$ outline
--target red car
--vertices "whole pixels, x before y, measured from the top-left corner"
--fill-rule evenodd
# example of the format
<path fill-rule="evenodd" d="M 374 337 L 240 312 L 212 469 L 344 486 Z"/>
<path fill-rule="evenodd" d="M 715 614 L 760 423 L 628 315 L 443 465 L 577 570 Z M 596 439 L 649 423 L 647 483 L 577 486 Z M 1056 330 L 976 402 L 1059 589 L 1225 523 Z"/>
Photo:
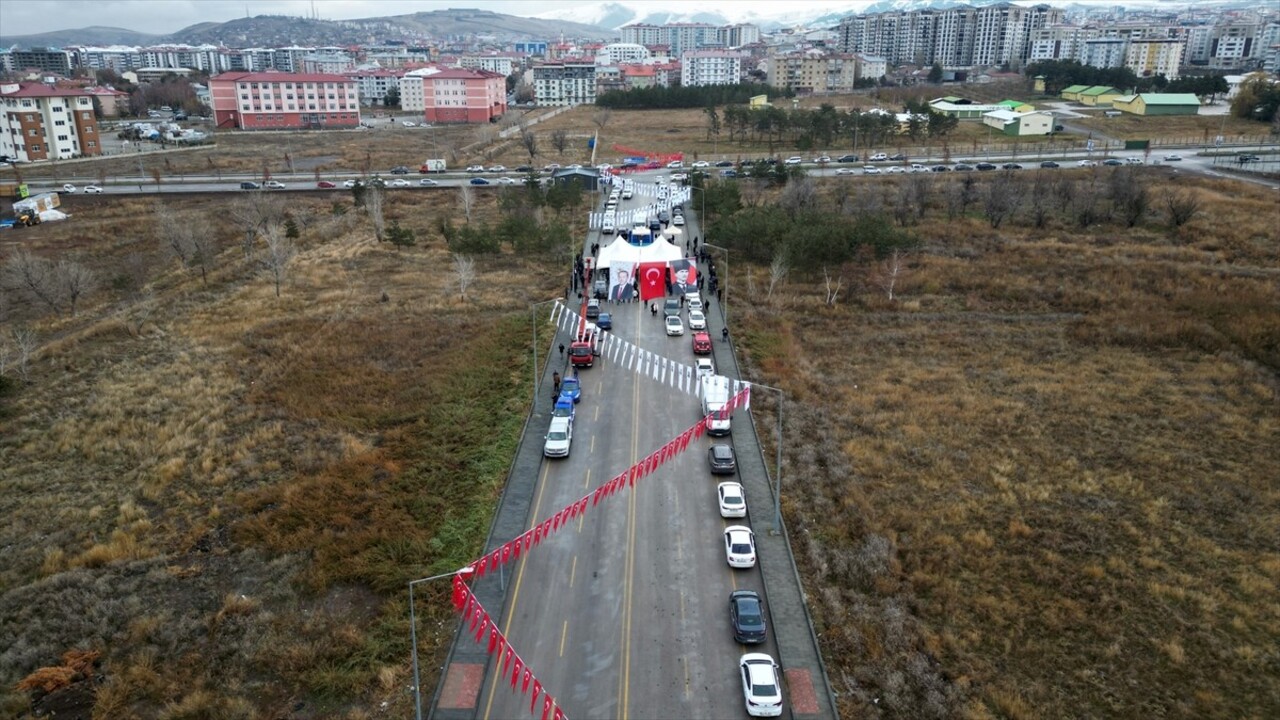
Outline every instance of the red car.
<path fill-rule="evenodd" d="M 321 189 L 333 189 L 337 187 L 333 182 L 327 181 L 321 181 L 317 183 L 317 187 Z"/>

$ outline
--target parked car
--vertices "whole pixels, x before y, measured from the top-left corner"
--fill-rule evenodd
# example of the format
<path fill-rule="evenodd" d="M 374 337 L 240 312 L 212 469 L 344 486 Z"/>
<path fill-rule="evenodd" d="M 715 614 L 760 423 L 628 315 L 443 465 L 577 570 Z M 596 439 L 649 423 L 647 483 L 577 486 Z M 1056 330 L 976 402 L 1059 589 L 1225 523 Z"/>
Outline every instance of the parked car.
<path fill-rule="evenodd" d="M 1077 167 L 1094 167 L 1098 164 L 1096 161 L 1089 159 L 1082 159 L 1077 162 Z"/>
<path fill-rule="evenodd" d="M 754 535 L 749 527 L 738 525 L 733 525 L 724 529 L 724 537 L 727 562 L 730 567 L 742 569 L 755 567 L 756 555 L 754 543 Z"/>
<path fill-rule="evenodd" d="M 729 601 L 731 625 L 733 629 L 735 641 L 744 644 L 756 644 L 763 643 L 766 639 L 766 626 L 764 618 L 762 604 L 758 593 L 748 590 L 739 590 L 731 592 Z"/>
<path fill-rule="evenodd" d="M 753 717 L 777 717 L 782 715 L 782 694 L 777 665 L 769 655 L 762 653 L 748 653 L 740 657 L 740 670 L 747 713 Z"/>
<path fill-rule="evenodd" d="M 1165 162 L 1179 162 L 1184 159 L 1180 156 L 1175 154 L 1171 154 L 1164 157 Z"/>
<path fill-rule="evenodd" d="M 527 165 L 522 165 L 515 168 L 515 172 L 521 173 L 525 173 L 534 172 L 534 167 Z"/>
<path fill-rule="evenodd" d="M 428 178 L 420 179 L 419 184 L 421 186 L 437 186 L 440 184 L 436 180 Z"/>
<path fill-rule="evenodd" d="M 997 167 L 995 164 L 987 162 L 980 162 L 975 165 L 975 168 L 979 171 L 991 171 L 997 169 Z"/>
<path fill-rule="evenodd" d="M 1140 165 L 1144 164 L 1143 158 L 1134 157 L 1130 157 L 1125 160 L 1126 164 L 1131 165 Z"/>
<path fill-rule="evenodd" d="M 851 168 L 845 168 L 843 167 L 836 170 L 836 175 L 852 175 L 857 174 L 855 170 Z"/>
<path fill-rule="evenodd" d="M 705 330 L 707 324 L 705 314 L 699 310 L 694 310 L 690 309 L 688 320 L 690 330 Z"/>
<path fill-rule="evenodd" d="M 875 166 L 868 165 L 863 167 L 863 175 L 877 175 L 882 174 L 880 169 Z"/>
<path fill-rule="evenodd" d="M 868 158 L 868 161 L 873 162 L 887 161 L 889 159 L 887 154 L 882 152 L 883 153 L 876 153 L 872 155 Z"/>
<path fill-rule="evenodd" d="M 856 154 L 847 154 L 841 156 L 836 159 L 836 161 L 841 163 L 858 162 L 860 157 Z"/>
<path fill-rule="evenodd" d="M 407 121 L 407 120 L 400 123 L 405 127 L 416 127 L 416 123 L 412 121 Z"/>
<path fill-rule="evenodd" d="M 590 320 L 598 320 L 599 316 L 601 312 L 599 299 L 593 298 L 588 301 L 585 313 L 585 317 Z"/>
<path fill-rule="evenodd" d="M 681 307 L 678 299 L 674 298 L 666 298 L 662 309 L 664 317 L 679 316 Z"/>
<path fill-rule="evenodd" d="M 87 194 L 99 194 L 103 192 L 103 190 L 101 186 L 91 184 L 84 187 L 84 192 Z"/>
<path fill-rule="evenodd" d="M 471 185 L 489 185 L 491 184 L 487 179 L 478 177 L 477 178 L 473 178 L 469 181 Z"/>
<path fill-rule="evenodd" d="M 813 162 L 821 164 L 824 164 L 832 162 L 832 158 L 828 155 L 825 155 L 814 158 Z"/>
<path fill-rule="evenodd" d="M 411 182 L 409 180 L 401 178 L 397 178 L 387 183 L 387 187 L 394 187 L 398 188 L 409 187 L 411 186 Z"/>
<path fill-rule="evenodd" d="M 694 332 L 692 338 L 692 348 L 695 355 L 708 355 L 712 353 L 712 346 L 709 334 L 704 331 Z"/>
<path fill-rule="evenodd" d="M 1051 169 L 1055 169 L 1061 166 L 1057 163 L 1051 160 L 1041 161 L 1040 166 L 1042 168 Z"/>
<path fill-rule="evenodd" d="M 360 180 L 353 179 L 349 179 L 342 183 L 343 187 L 349 189 L 353 188 L 362 183 Z"/>
<path fill-rule="evenodd" d="M 683 162 L 680 160 L 674 160 L 667 163 L 666 166 L 669 169 L 677 169 L 683 167 Z"/>
<path fill-rule="evenodd" d="M 544 172 L 551 172 L 555 170 L 562 168 L 558 163 L 549 163 L 543 167 Z"/>
<path fill-rule="evenodd" d="M 255 190 L 260 189 L 261 186 L 258 183 L 250 181 L 240 182 L 240 188 L 243 190 Z"/>
<path fill-rule="evenodd" d="M 317 188 L 322 189 L 332 189 L 336 188 L 336 184 L 330 181 L 322 181 L 317 182 Z"/>
<path fill-rule="evenodd" d="M 703 161 L 702 160 L 691 163 L 690 168 L 705 168 L 710 167 L 710 163 L 707 161 Z"/>
<path fill-rule="evenodd" d="M 711 446 L 708 451 L 708 458 L 710 467 L 712 474 L 734 474 L 736 471 L 736 459 L 733 447 L 727 444 L 716 444 Z"/>
<path fill-rule="evenodd" d="M 682 336 L 684 332 L 683 322 L 678 315 L 670 315 L 665 318 L 665 330 L 667 336 Z"/>
<path fill-rule="evenodd" d="M 1024 169 L 1022 165 L 1017 163 L 1009 162 L 1001 165 L 1001 169 L 1006 170 L 1017 170 Z"/>
<path fill-rule="evenodd" d="M 1108 166 L 1121 166 L 1125 164 L 1125 161 L 1115 158 L 1108 158 L 1102 162 L 1103 165 Z"/>
<path fill-rule="evenodd" d="M 931 166 L 930 171 L 933 172 L 948 172 L 952 170 L 948 165 L 940 165 Z"/>
<path fill-rule="evenodd" d="M 270 189 L 285 189 L 286 185 L 280 181 L 274 180 L 268 180 L 264 185 L 265 188 Z"/>
<path fill-rule="evenodd" d="M 599 314 L 596 323 L 597 327 L 602 330 L 612 330 L 612 322 L 611 313 L 603 312 Z"/>
<path fill-rule="evenodd" d="M 723 160 L 715 163 L 715 167 L 719 167 L 723 168 L 734 167 L 733 161 Z"/>
<path fill-rule="evenodd" d="M 498 179 L 499 184 L 513 185 L 520 184 L 522 181 L 516 178 L 505 176 Z"/>
<path fill-rule="evenodd" d="M 891 161 L 908 161 L 908 156 L 904 154 L 899 153 L 893 155 L 888 158 Z"/>
<path fill-rule="evenodd" d="M 570 451 L 573 421 L 571 417 L 553 417 L 544 443 L 544 456 L 549 457 L 567 457 Z"/>
<path fill-rule="evenodd" d="M 74 185 L 69 183 L 62 186 L 62 192 L 72 194 L 77 192 L 77 187 Z"/>
<path fill-rule="evenodd" d="M 787 158 L 784 162 L 785 165 L 799 165 L 803 162 L 803 158 L 799 156 L 793 156 Z"/>
<path fill-rule="evenodd" d="M 561 383 L 560 397 L 571 399 L 575 404 L 581 401 L 581 384 L 578 379 L 570 376 L 563 379 Z"/>
<path fill-rule="evenodd" d="M 970 164 L 964 163 L 957 163 L 954 167 L 954 171 L 964 172 L 973 171 L 975 168 L 975 166 Z"/>
<path fill-rule="evenodd" d="M 1237 156 L 1237 162 L 1241 164 L 1252 162 L 1261 162 L 1261 157 L 1257 155 L 1247 154 L 1242 154 Z"/>
<path fill-rule="evenodd" d="M 714 361 L 710 358 L 700 357 L 695 360 L 695 370 L 699 378 L 715 374 Z"/>
<path fill-rule="evenodd" d="M 410 174 L 411 170 L 406 166 L 397 166 L 391 169 L 390 174 L 399 175 L 403 175 Z"/>
<path fill-rule="evenodd" d="M 1061 132 L 1065 131 L 1065 126 L 1060 124 L 1055 124 L 1053 128 L 1054 133 L 1055 132 Z"/>
<path fill-rule="evenodd" d="M 736 170 L 732 169 L 727 169 L 720 172 L 720 176 L 723 178 L 736 178 L 740 175 Z"/>
<path fill-rule="evenodd" d="M 900 165 L 895 165 L 887 168 L 887 172 L 890 174 L 903 174 L 907 173 L 907 167 Z"/>
<path fill-rule="evenodd" d="M 500 173 L 508 171 L 503 165 L 495 165 L 488 168 L 488 172 L 495 173 Z"/>
<path fill-rule="evenodd" d="M 726 518 L 745 518 L 747 513 L 744 491 L 742 485 L 736 482 L 723 482 L 718 484 L 717 488 L 718 506 L 721 517 Z"/>

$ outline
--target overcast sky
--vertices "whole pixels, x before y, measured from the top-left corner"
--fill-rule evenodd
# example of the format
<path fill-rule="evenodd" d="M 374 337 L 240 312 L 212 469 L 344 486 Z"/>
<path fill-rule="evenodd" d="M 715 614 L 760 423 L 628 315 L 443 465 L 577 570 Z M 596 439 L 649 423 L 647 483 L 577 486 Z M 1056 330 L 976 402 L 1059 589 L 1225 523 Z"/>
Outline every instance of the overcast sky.
<path fill-rule="evenodd" d="M 116 27 L 157 34 L 170 34 L 195 23 L 210 21 L 221 22 L 240 17 L 267 14 L 306 16 L 311 12 L 312 0 L 0 0 L 0 30 L 6 37 L 97 25 Z M 528 16 L 577 5 L 598 6 L 611 0 L 315 0 L 316 11 L 323 20 L 386 16 L 450 8 L 480 8 L 506 14 Z M 694 4 L 687 0 L 620 0 L 626 5 L 652 12 L 663 11 L 687 13 L 699 10 L 719 12 L 732 21 L 751 13 L 766 16 L 812 10 L 855 12 L 871 4 L 872 0 L 700 0 Z M 1074 2 L 1118 4 L 1123 0 L 1074 0 Z M 1030 4 L 1024 0 L 1014 0 L 1019 4 Z"/>

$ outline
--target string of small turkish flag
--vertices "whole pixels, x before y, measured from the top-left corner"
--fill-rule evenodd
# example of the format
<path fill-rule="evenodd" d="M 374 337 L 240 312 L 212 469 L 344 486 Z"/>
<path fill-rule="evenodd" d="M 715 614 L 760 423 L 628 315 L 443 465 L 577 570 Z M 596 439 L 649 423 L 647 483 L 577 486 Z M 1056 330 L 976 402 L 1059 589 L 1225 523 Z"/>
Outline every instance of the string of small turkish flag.
<path fill-rule="evenodd" d="M 453 576 L 453 604 L 462 614 L 463 623 L 469 623 L 477 643 L 483 643 L 487 634 L 488 653 L 494 655 L 500 679 L 506 679 L 510 670 L 510 684 L 512 689 L 530 696 L 530 713 L 534 713 L 540 695 L 542 699 L 542 720 L 568 720 L 567 716 L 551 694 L 547 693 L 526 662 L 516 653 L 508 640 L 465 582 L 461 573 Z"/>
<path fill-rule="evenodd" d="M 709 414 L 643 459 L 587 494 L 556 512 L 524 533 L 477 560 L 454 576 L 452 600 L 455 608 L 461 612 L 463 624 L 469 622 L 477 643 L 483 643 L 487 632 L 489 653 L 496 656 L 499 678 L 506 678 L 510 668 L 510 685 L 523 693 L 531 693 L 530 712 L 534 713 L 538 697 L 543 696 L 543 720 L 567 720 L 567 716 L 516 652 L 464 581 L 464 576 L 483 577 L 486 572 L 496 572 L 501 566 L 518 559 L 522 551 L 526 553 L 601 501 L 630 487 L 688 448 L 692 441 L 705 433 L 708 421 L 728 419 L 737 407 L 749 405 L 750 387 L 746 387 L 731 397 L 721 410 Z"/>

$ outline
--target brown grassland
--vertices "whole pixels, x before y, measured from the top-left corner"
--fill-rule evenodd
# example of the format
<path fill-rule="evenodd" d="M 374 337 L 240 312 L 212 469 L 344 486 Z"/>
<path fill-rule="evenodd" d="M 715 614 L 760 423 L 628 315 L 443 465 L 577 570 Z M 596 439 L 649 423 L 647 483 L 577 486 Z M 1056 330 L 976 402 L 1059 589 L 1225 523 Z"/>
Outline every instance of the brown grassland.
<path fill-rule="evenodd" d="M 949 219 L 939 191 L 909 231 L 918 240 L 890 302 L 874 281 L 882 266 L 871 259 L 829 269 L 845 289 L 828 305 L 822 276 L 794 271 L 768 296 L 769 268 L 733 260 L 731 311 L 739 350 L 751 379 L 786 389 L 783 508 L 842 718 L 1268 718 L 1280 714 L 1280 246 L 1275 192 L 1233 181 L 1166 175 L 1152 169 L 1139 176 L 1156 191 L 1169 184 L 1200 201 L 1200 214 L 1170 231 L 1158 206 L 1132 229 L 1106 219 L 1082 229 L 1058 211 L 1040 231 L 1014 220 L 993 231 L 977 210 Z M 461 216 L 457 191 L 389 192 L 387 216 L 418 232 L 418 246 L 398 249 L 375 238 L 347 196 L 286 196 L 302 232 L 280 296 L 243 251 L 228 197 L 163 198 L 184 222 L 209 226 L 222 241 L 208 280 L 178 266 L 146 223 L 156 200 L 139 197 L 73 198 L 71 220 L 0 235 L 0 265 L 20 249 L 93 267 L 100 284 L 74 317 L 46 315 L 10 293 L 0 307 L 1 330 L 33 328 L 41 342 L 26 377 L 0 398 L 0 548 L 0 716 L 31 715 L 33 690 L 95 675 L 94 718 L 361 718 L 411 715 L 406 581 L 457 567 L 480 548 L 528 409 L 529 302 L 555 296 L 561 264 L 509 254 L 477 258 L 477 280 L 460 299 L 437 221 Z M 613 113 L 601 142 L 708 153 L 700 111 Z M 424 587 L 419 612 L 424 687 L 432 688 L 454 625 L 443 588 Z M 852 196 L 895 203 L 897 178 L 856 178 Z M 537 126 L 584 136 L 595 129 L 584 107 Z M 777 403 L 763 392 L 752 407 L 766 445 Z M 584 162 L 582 143 L 560 157 L 547 143 L 539 162 Z M 499 214 L 493 190 L 478 192 L 477 222 Z M 485 160 L 518 165 L 521 149 L 508 143 Z M 359 158 L 367 143 L 315 152 Z M 835 183 L 816 184 L 833 206 Z"/>

